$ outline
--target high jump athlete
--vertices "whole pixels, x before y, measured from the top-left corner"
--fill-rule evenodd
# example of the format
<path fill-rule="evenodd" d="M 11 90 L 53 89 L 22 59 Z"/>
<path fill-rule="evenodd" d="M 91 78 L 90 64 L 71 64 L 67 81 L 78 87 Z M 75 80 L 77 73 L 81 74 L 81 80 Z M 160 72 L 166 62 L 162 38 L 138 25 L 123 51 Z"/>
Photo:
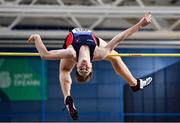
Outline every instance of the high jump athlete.
<path fill-rule="evenodd" d="M 126 80 L 134 92 L 144 88 L 145 87 L 151 83 L 152 79 L 153 78 L 149 77 L 144 80 L 140 79 L 136 79 L 131 73 L 120 57 L 112 56 L 109 55 L 112 54 L 119 54 L 113 49 L 115 48 L 125 39 L 149 24 L 151 21 L 151 15 L 150 13 L 146 13 L 141 19 L 138 23 L 126 30 L 116 35 L 112 40 L 107 43 L 101 38 L 96 36 L 95 33 L 90 30 L 81 28 L 76 28 L 70 31 L 67 37 L 66 38 L 64 45 L 64 49 L 52 50 L 48 51 L 43 43 L 39 34 L 33 34 L 29 37 L 28 42 L 29 43 L 35 42 L 36 49 L 37 49 L 42 59 L 51 60 L 60 60 L 59 77 L 61 88 L 64 96 L 64 100 L 66 107 L 68 110 L 73 120 L 77 120 L 78 118 L 78 113 L 75 107 L 72 96 L 71 95 L 71 87 L 72 81 L 70 73 L 76 64 L 76 68 L 77 66 L 76 78 L 80 83 L 84 83 L 91 79 L 92 75 L 92 62 L 94 61 L 101 60 L 105 60 L 110 61 L 112 65 L 116 72 Z"/>

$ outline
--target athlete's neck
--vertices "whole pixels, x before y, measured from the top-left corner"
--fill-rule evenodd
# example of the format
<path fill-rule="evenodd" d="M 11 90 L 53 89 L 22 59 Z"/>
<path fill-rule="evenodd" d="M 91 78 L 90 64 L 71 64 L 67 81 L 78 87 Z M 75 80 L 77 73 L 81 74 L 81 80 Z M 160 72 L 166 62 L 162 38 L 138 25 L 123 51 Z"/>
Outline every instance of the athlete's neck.
<path fill-rule="evenodd" d="M 82 45 L 79 51 L 79 56 L 78 61 L 87 60 L 85 61 L 90 61 L 90 50 L 88 46 L 84 45 Z"/>

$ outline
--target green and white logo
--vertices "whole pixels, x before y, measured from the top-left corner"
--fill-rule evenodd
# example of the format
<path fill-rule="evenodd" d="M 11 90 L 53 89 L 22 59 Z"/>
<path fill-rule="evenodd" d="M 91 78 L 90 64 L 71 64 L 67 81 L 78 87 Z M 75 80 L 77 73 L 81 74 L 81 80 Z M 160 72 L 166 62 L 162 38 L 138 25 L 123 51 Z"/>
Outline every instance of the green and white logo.
<path fill-rule="evenodd" d="M 0 89 L 8 96 L 10 100 L 38 100 L 47 99 L 47 80 L 46 78 L 42 78 L 46 71 L 42 71 L 45 70 L 47 69 L 42 69 L 42 67 L 46 67 L 42 65 L 42 60 L 38 58 L 34 59 L 24 58 L 17 58 L 13 57 L 11 58 L 7 57 L 9 58 L 0 58 Z"/>
<path fill-rule="evenodd" d="M 0 88 L 7 88 L 11 86 L 11 80 L 10 75 L 8 71 L 2 71 L 4 72 L 0 72 Z"/>

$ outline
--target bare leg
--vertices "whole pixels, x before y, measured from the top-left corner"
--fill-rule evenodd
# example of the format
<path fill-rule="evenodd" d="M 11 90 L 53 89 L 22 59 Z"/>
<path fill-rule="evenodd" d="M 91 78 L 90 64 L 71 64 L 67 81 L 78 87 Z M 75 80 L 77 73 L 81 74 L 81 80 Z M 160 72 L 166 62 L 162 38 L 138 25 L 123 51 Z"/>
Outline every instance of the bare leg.
<path fill-rule="evenodd" d="M 109 41 L 105 47 L 111 51 L 121 43 L 122 41 L 130 36 L 141 29 L 142 28 L 148 25 L 151 21 L 151 15 L 150 13 L 146 13 L 138 23 L 122 32 L 118 34 L 110 41 Z"/>
<path fill-rule="evenodd" d="M 121 57 L 111 56 L 107 56 L 105 59 L 111 62 L 112 65 L 117 74 L 123 77 L 123 79 L 125 79 L 128 83 L 130 86 L 135 86 L 137 83 L 137 79 L 133 76 L 128 68 L 122 60 Z M 103 47 L 107 45 L 107 44 L 104 40 L 100 39 L 100 47 Z M 114 50 L 110 53 L 113 54 L 119 54 Z"/>
<path fill-rule="evenodd" d="M 152 79 L 151 77 L 146 78 L 145 80 L 139 79 L 134 78 L 130 71 L 129 70 L 120 57 L 116 57 L 108 56 L 106 59 L 110 61 L 112 65 L 116 72 L 124 78 L 128 83 L 131 87 L 132 91 L 136 92 L 137 91 L 141 89 L 142 89 L 147 86 L 151 83 Z M 117 53 L 116 51 L 112 51 L 113 54 Z"/>
<path fill-rule="evenodd" d="M 118 74 L 124 78 L 122 79 L 125 79 L 128 83 L 130 86 L 135 86 L 137 83 L 137 79 L 133 76 L 128 68 L 125 64 L 120 57 L 110 56 L 109 56 L 105 59 L 109 61 L 110 61 L 113 67 L 117 74 Z M 117 52 L 113 50 L 112 53 L 114 54 L 118 53 Z"/>

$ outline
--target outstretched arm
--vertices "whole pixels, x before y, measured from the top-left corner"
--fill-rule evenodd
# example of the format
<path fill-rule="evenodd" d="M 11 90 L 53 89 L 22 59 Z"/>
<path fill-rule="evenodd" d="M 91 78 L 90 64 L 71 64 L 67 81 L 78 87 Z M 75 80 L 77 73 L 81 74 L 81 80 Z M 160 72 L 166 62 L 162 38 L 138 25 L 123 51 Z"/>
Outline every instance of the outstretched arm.
<path fill-rule="evenodd" d="M 70 48 L 66 49 L 54 50 L 48 51 L 42 41 L 40 35 L 36 34 L 34 34 L 30 36 L 28 40 L 28 44 L 29 43 L 35 42 L 36 49 L 37 49 L 42 59 L 53 60 L 58 60 L 64 58 L 72 58 L 74 54 L 73 50 Z"/>
<path fill-rule="evenodd" d="M 62 59 L 60 62 L 59 73 L 59 77 L 61 88 L 62 91 L 64 96 L 64 101 L 66 98 L 66 97 L 71 95 L 71 86 L 72 82 L 71 75 L 70 75 L 72 71 L 72 68 L 73 70 L 75 64 L 76 64 L 73 60 L 67 59 Z"/>
<path fill-rule="evenodd" d="M 126 30 L 120 33 L 113 38 L 105 47 L 106 48 L 109 50 L 110 50 L 110 53 L 116 46 L 117 48 L 118 44 L 128 37 L 132 35 L 134 33 L 138 31 L 149 24 L 151 21 L 151 15 L 150 13 L 146 13 L 143 17 L 137 24 Z"/>

